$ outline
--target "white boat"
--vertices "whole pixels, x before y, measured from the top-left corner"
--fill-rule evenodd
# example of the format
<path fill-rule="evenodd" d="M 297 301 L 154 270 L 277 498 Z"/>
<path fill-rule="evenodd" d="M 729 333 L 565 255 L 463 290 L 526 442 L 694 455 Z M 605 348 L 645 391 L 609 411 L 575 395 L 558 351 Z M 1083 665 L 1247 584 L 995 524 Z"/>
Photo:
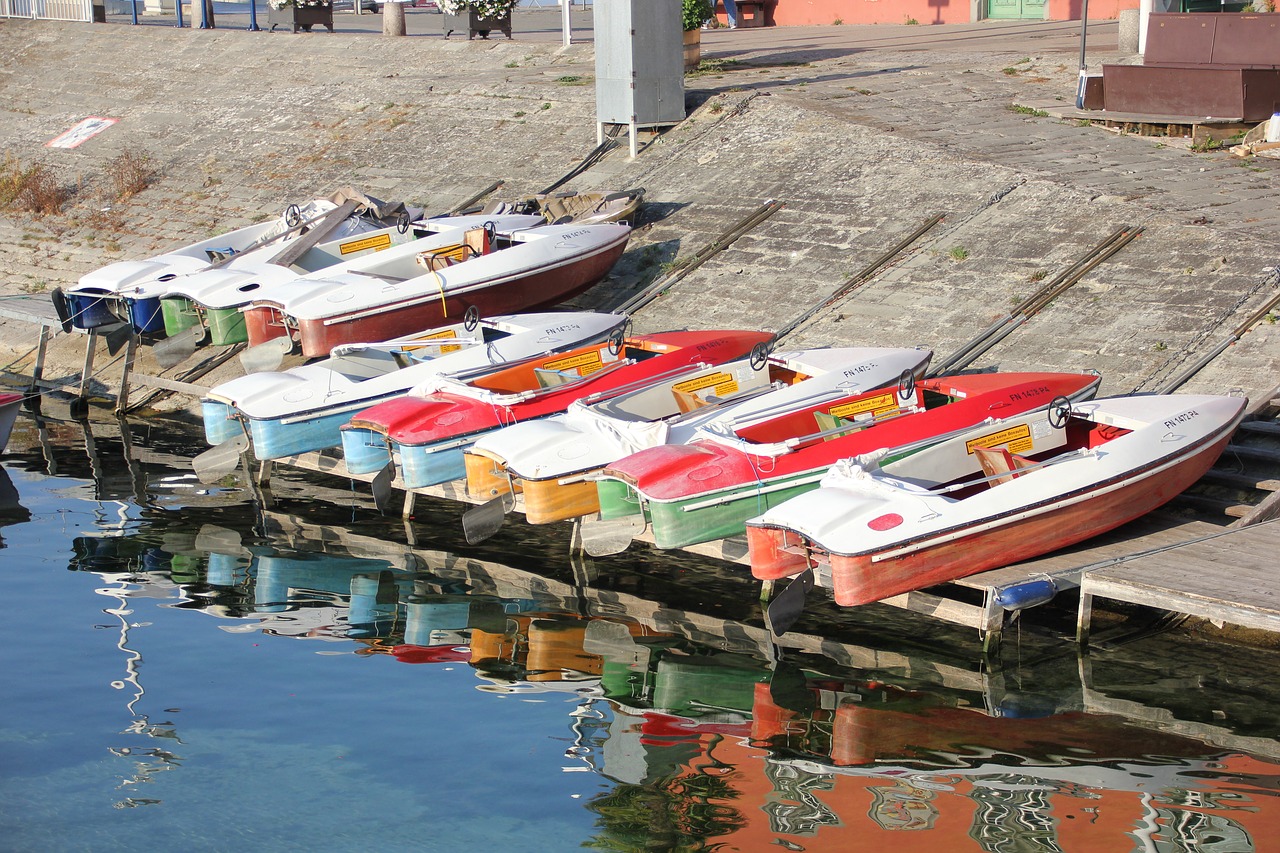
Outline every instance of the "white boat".
<path fill-rule="evenodd" d="M 784 502 L 748 522 L 747 531 L 753 574 L 763 580 L 775 580 L 827 565 L 836 603 L 853 607 L 1051 552 L 1111 530 L 1170 501 L 1210 469 L 1243 417 L 1247 401 L 1244 397 L 1153 395 L 1108 398 L 1069 405 L 1063 402 L 1027 415 L 990 422 L 919 450 L 899 447 L 843 461 L 829 471 L 817 489 Z"/>
<path fill-rule="evenodd" d="M 491 498 L 515 488 L 523 492 L 526 520 L 537 525 L 595 513 L 599 508 L 596 485 L 585 476 L 634 452 L 664 444 L 684 444 L 710 422 L 754 423 L 821 402 L 860 394 L 923 373 L 933 353 L 917 348 L 844 347 L 768 353 L 764 348 L 752 356 L 720 365 L 695 364 L 620 395 L 601 399 L 585 398 L 572 403 L 563 414 L 509 426 L 481 438 L 467 453 L 468 489 L 473 497 Z"/>
<path fill-rule="evenodd" d="M 301 205 L 290 205 L 280 216 L 176 248 L 146 259 L 115 262 L 82 276 L 74 287 L 54 289 L 52 298 L 65 328 L 91 329 L 128 321 L 137 332 L 159 332 L 165 329 L 159 298 L 168 292 L 169 283 L 176 277 L 188 275 L 223 264 L 241 253 L 266 246 L 278 248 L 293 239 L 303 238 L 314 228 L 324 228 L 337 236 L 383 227 L 409 215 L 402 204 L 383 202 L 347 188 L 328 198 L 315 198 Z"/>
<path fill-rule="evenodd" d="M 377 288 L 379 272 L 395 266 L 406 257 L 458 245 L 466 232 L 484 227 L 519 228 L 538 224 L 538 217 L 524 215 L 496 216 L 438 217 L 374 230 L 349 232 L 344 228 L 309 245 L 300 239 L 235 256 L 227 265 L 171 280 L 161 302 L 168 334 L 173 335 L 194 325 L 207 325 L 213 345 L 226 345 L 248 341 L 244 315 L 240 309 L 256 299 L 268 298 L 285 282 L 322 282 L 335 275 L 349 273 L 364 276 L 365 287 Z"/>
<path fill-rule="evenodd" d="M 474 317 L 398 340 L 374 344 L 347 344 L 336 348 L 328 358 L 281 372 L 256 373 L 230 380 L 213 388 L 202 402 L 206 439 L 215 446 L 244 433 L 247 424 L 255 455 L 260 460 L 275 459 L 341 445 L 340 429 L 356 412 L 400 395 L 432 377 L 469 375 L 499 369 L 525 359 L 602 340 L 626 322 L 625 316 L 592 312 L 550 312 L 479 319 Z"/>
<path fill-rule="evenodd" d="M 492 227 L 486 227 L 476 244 L 467 241 L 416 252 L 400 247 L 391 250 L 375 265 L 318 279 L 283 283 L 242 309 L 251 346 L 288 334 L 297 338 L 306 357 L 324 356 L 338 344 L 396 337 L 445 322 L 473 307 L 486 317 L 553 306 L 585 290 L 603 278 L 625 250 L 630 234 L 629 226 L 619 224 L 522 226 L 511 228 L 501 226 L 502 216 Z M 371 285 L 370 276 L 385 281 Z"/>

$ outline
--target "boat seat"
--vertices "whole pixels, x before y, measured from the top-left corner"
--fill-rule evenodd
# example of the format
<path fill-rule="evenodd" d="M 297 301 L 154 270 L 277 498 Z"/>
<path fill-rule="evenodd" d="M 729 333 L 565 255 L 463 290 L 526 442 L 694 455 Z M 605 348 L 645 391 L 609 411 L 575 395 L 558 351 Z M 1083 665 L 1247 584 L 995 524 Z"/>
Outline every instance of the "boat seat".
<path fill-rule="evenodd" d="M 857 425 L 852 421 L 825 412 L 815 411 L 814 417 L 820 432 L 828 432 L 846 426 L 852 428 Z M 827 441 L 842 437 L 845 433 L 824 436 L 824 440 Z"/>
<path fill-rule="evenodd" d="M 464 235 L 464 243 L 471 251 L 471 255 L 483 255 L 488 254 L 491 249 L 488 237 L 489 233 L 486 228 L 482 227 L 468 229 Z"/>
<path fill-rule="evenodd" d="M 1017 477 L 1019 470 L 1033 465 L 1032 461 L 1012 453 L 1005 447 L 976 447 L 972 450 L 980 465 L 985 476 L 993 478 L 989 481 L 992 486 L 1007 482 Z"/>
<path fill-rule="evenodd" d="M 471 246 L 464 244 L 456 244 L 417 254 L 415 260 L 418 265 L 426 268 L 430 271 L 437 271 L 461 262 L 477 254 Z"/>
<path fill-rule="evenodd" d="M 575 381 L 581 377 L 575 372 L 563 372 L 545 368 L 534 368 L 534 373 L 537 378 L 540 388 L 549 388 Z"/>
<path fill-rule="evenodd" d="M 673 395 L 680 413 L 685 414 L 694 411 L 707 405 L 707 401 L 700 398 L 695 394 L 691 392 L 672 390 Z"/>

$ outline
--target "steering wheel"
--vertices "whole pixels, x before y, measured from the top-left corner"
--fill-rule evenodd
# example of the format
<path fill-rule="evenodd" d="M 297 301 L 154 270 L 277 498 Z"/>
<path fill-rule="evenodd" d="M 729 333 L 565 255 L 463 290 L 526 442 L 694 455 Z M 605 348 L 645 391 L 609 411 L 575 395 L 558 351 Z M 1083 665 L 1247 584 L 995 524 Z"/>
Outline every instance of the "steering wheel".
<path fill-rule="evenodd" d="M 899 378 L 898 385 L 898 394 L 899 398 L 904 400 L 910 398 L 914 395 L 916 387 L 916 381 L 915 374 L 909 369 L 904 369 Z"/>
<path fill-rule="evenodd" d="M 760 341 L 751 348 L 749 364 L 753 371 L 757 371 L 762 370 L 767 363 L 771 350 L 769 344 Z"/>
<path fill-rule="evenodd" d="M 464 329 L 468 332 L 474 331 L 478 325 L 480 318 L 478 308 L 474 304 L 468 306 L 465 311 L 463 317 L 463 323 Z"/>
<path fill-rule="evenodd" d="M 1072 406 L 1070 401 L 1066 396 L 1060 395 L 1053 399 L 1049 405 L 1047 413 L 1047 418 L 1050 426 L 1056 429 L 1063 429 L 1066 425 L 1072 413 Z"/>
<path fill-rule="evenodd" d="M 400 234 L 405 234 L 409 230 L 410 222 L 410 217 L 408 213 L 403 210 L 397 217 L 396 227 Z"/>
<path fill-rule="evenodd" d="M 284 222 L 289 228 L 293 228 L 300 224 L 302 220 L 300 208 L 297 204 L 290 204 L 286 209 L 284 213 Z"/>
<path fill-rule="evenodd" d="M 626 326 L 615 328 L 609 335 L 607 339 L 609 353 L 613 356 L 617 356 L 621 352 L 626 336 Z"/>

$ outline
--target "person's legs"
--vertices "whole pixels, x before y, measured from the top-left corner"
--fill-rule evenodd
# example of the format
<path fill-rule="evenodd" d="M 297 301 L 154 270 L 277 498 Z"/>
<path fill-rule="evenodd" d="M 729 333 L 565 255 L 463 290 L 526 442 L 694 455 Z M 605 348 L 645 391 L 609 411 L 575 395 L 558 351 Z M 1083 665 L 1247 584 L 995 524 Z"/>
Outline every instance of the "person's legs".
<path fill-rule="evenodd" d="M 737 20 L 736 0 L 723 0 L 726 12 L 726 15 L 729 29 L 736 28 Z"/>

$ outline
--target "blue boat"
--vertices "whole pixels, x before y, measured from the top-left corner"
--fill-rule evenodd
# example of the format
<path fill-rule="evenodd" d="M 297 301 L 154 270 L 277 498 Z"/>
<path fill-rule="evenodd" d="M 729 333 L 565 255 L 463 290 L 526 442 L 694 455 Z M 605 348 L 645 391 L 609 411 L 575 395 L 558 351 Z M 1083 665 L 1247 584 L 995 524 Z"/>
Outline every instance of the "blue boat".
<path fill-rule="evenodd" d="M 601 341 L 627 321 L 623 315 L 588 312 L 546 312 L 481 319 L 472 315 L 454 323 L 383 343 L 341 345 L 328 358 L 284 371 L 249 374 L 214 387 L 201 403 L 207 441 L 216 446 L 248 431 L 256 459 L 278 459 L 346 444 L 341 428 L 358 412 L 375 404 L 399 396 L 439 376 L 470 376 L 500 369 L 525 359 Z M 374 473 L 387 465 L 386 446 L 380 435 L 375 446 L 364 448 L 354 439 L 347 457 L 349 473 Z"/>

